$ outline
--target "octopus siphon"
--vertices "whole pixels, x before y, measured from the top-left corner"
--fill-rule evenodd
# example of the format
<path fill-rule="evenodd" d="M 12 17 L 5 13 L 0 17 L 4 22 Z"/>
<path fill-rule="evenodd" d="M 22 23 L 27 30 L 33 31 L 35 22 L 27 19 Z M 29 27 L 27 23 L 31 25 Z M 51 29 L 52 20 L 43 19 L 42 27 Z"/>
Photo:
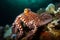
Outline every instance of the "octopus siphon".
<path fill-rule="evenodd" d="M 21 23 L 23 22 L 23 24 L 25 24 L 30 30 L 26 36 L 26 39 L 29 39 L 29 37 L 33 36 L 35 32 L 36 32 L 38 27 L 42 27 L 41 26 L 46 24 L 52 21 L 52 16 L 51 15 L 47 13 L 43 13 L 39 15 L 39 14 L 32 12 L 31 9 L 27 8 L 26 9 L 25 7 L 24 12 L 17 16 L 15 20 L 12 25 L 12 37 L 17 37 L 14 39 L 18 40 L 17 39 L 22 37 L 24 34 L 24 29 Z"/>

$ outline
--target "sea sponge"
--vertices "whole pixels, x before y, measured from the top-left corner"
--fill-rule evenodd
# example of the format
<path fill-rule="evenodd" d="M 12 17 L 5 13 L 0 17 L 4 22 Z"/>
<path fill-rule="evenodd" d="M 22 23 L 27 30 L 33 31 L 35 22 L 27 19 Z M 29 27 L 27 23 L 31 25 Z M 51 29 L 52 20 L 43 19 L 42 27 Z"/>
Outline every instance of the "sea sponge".
<path fill-rule="evenodd" d="M 55 9 L 55 5 L 51 3 L 46 7 L 45 11 L 49 13 L 56 13 Z"/>

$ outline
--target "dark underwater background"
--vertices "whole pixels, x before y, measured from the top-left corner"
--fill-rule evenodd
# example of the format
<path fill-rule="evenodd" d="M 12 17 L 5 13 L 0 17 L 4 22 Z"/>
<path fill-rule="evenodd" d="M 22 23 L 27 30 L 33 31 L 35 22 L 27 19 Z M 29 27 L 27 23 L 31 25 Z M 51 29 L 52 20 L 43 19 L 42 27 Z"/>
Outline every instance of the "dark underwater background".
<path fill-rule="evenodd" d="M 16 17 L 18 15 L 23 12 L 24 8 L 29 8 L 33 11 L 35 12 L 41 8 L 45 8 L 48 4 L 52 3 L 56 5 L 60 4 L 60 0 L 0 0 L 0 26 L 2 26 L 3 24 L 3 26 L 7 24 L 11 25 Z"/>

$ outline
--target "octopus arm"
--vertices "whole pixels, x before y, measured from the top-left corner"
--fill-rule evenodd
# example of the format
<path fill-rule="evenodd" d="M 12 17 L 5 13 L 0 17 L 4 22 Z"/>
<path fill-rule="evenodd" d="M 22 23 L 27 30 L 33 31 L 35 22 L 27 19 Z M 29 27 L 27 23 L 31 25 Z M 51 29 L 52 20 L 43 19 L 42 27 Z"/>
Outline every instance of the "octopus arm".
<path fill-rule="evenodd" d="M 21 23 L 21 18 L 20 20 L 21 16 L 17 16 L 15 20 L 12 25 L 12 34 L 16 34 L 17 37 L 15 38 L 18 38 L 22 36 L 23 34 L 23 29 Z"/>
<path fill-rule="evenodd" d="M 33 23 L 34 27 L 32 25 L 33 29 L 30 29 L 32 30 L 28 32 L 25 38 L 27 40 L 31 40 L 31 39 L 36 32 L 38 27 L 36 27 L 35 23 L 34 25 Z"/>

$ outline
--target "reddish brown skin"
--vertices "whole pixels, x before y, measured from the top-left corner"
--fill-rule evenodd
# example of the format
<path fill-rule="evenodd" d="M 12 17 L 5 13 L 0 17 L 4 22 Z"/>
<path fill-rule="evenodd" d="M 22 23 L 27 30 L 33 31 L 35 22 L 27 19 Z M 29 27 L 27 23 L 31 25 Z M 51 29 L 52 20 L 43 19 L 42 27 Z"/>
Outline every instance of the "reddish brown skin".
<path fill-rule="evenodd" d="M 23 13 L 17 16 L 14 22 L 13 23 L 12 28 L 13 26 L 12 30 L 12 34 L 16 34 L 17 33 L 17 38 L 18 38 L 22 37 L 23 33 L 24 33 L 23 28 L 21 24 L 22 21 L 29 29 L 31 29 L 31 31 L 29 31 L 26 37 L 25 36 L 26 40 L 30 37 L 34 35 L 34 34 L 37 30 L 38 27 L 42 27 L 41 26 L 46 24 L 52 21 L 52 16 L 51 15 L 47 13 L 43 13 L 39 15 L 38 14 L 31 11 L 27 14 L 29 15 L 26 15 Z M 18 28 L 19 32 L 17 32 L 17 30 Z"/>

